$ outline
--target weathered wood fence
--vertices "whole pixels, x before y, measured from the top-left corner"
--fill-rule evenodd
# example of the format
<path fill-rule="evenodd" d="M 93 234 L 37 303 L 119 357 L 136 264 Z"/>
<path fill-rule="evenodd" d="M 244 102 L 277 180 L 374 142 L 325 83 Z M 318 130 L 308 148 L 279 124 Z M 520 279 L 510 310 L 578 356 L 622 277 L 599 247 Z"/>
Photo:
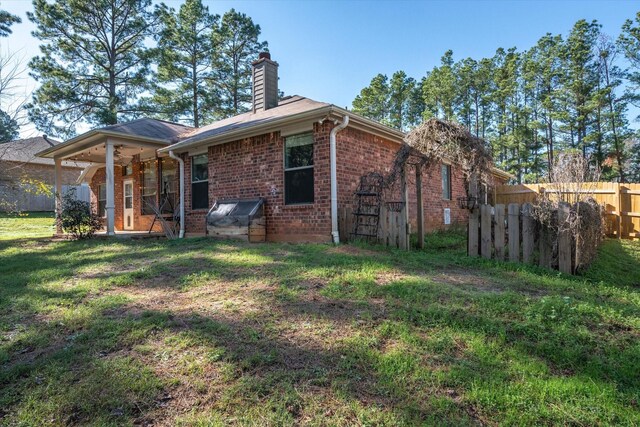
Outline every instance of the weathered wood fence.
<path fill-rule="evenodd" d="M 546 268 L 556 267 L 552 264 L 554 248 L 557 242 L 558 269 L 562 272 L 569 274 L 574 272 L 571 232 L 561 231 L 557 239 L 549 233 L 536 227 L 534 219 L 531 214 L 531 204 L 527 203 L 521 205 L 517 203 L 512 203 L 507 206 L 503 204 L 489 205 L 482 205 L 471 212 L 469 216 L 468 235 L 468 255 L 473 256 L 480 256 L 490 259 L 506 260 L 531 264 L 537 264 Z M 559 218 L 559 223 L 563 223 L 569 213 L 569 205 L 562 204 L 558 212 Z"/>
<path fill-rule="evenodd" d="M 410 227 L 408 223 L 408 218 L 405 205 L 398 209 L 390 209 L 386 203 L 382 203 L 380 212 L 377 242 L 384 245 L 407 250 L 410 249 Z M 352 235 L 354 228 L 354 217 L 352 208 L 341 208 L 339 211 L 339 229 L 341 241 L 346 242 L 353 239 Z"/>
<path fill-rule="evenodd" d="M 0 194 L 10 203 L 11 207 L 19 211 L 49 211 L 53 212 L 55 209 L 55 199 L 53 195 L 28 193 L 22 186 L 9 183 L 0 183 Z M 90 188 L 86 185 L 62 185 L 62 192 L 65 193 L 74 187 L 76 190 L 76 199 L 90 202 Z"/>
<path fill-rule="evenodd" d="M 582 184 L 593 196 L 597 202 L 605 207 L 606 222 L 605 227 L 607 235 L 620 238 L 631 239 L 640 238 L 640 183 L 627 183 L 596 182 Z M 497 186 L 495 192 L 495 203 L 499 204 L 520 203 L 533 203 L 539 194 L 555 195 L 559 193 L 566 194 L 572 194 L 570 190 L 558 191 L 554 184 L 528 184 L 524 185 L 505 185 Z"/>

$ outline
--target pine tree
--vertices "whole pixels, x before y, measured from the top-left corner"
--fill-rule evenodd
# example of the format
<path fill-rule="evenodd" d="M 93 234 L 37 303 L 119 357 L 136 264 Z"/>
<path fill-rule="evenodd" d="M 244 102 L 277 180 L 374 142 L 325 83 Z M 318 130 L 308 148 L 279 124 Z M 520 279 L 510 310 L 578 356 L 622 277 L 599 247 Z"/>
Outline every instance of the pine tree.
<path fill-rule="evenodd" d="M 436 117 L 446 120 L 455 120 L 456 98 L 456 79 L 453 67 L 454 67 L 453 52 L 449 49 L 441 59 L 441 63 L 440 67 L 435 67 L 426 77 L 422 82 L 422 89 L 425 107 L 424 118 Z"/>
<path fill-rule="evenodd" d="M 389 117 L 389 95 L 390 91 L 388 77 L 382 74 L 378 74 L 373 78 L 368 86 L 362 89 L 359 95 L 357 95 L 352 104 L 354 112 L 362 115 L 376 121 L 383 123 L 388 123 Z"/>
<path fill-rule="evenodd" d="M 626 98 L 620 95 L 622 88 L 623 71 L 616 65 L 616 58 L 618 54 L 617 47 L 608 37 L 602 36 L 598 42 L 597 49 L 599 64 L 598 70 L 600 75 L 601 89 L 599 94 L 600 100 L 599 107 L 603 109 L 602 115 L 603 125 L 603 138 L 606 149 L 611 151 L 616 164 L 611 167 L 613 173 L 610 178 L 618 177 L 621 183 L 626 181 L 624 139 L 631 137 L 632 132 L 630 131 L 626 117 L 628 109 L 628 103 Z"/>
<path fill-rule="evenodd" d="M 415 79 L 408 77 L 404 71 L 397 71 L 392 76 L 389 85 L 389 97 L 388 101 L 389 109 L 389 125 L 401 130 L 406 130 L 420 122 L 421 115 L 415 115 L 415 108 L 411 105 L 415 100 L 414 96 L 416 85 Z"/>
<path fill-rule="evenodd" d="M 559 103 L 558 94 L 563 74 L 561 60 L 560 60 L 563 43 L 562 37 L 558 35 L 556 37 L 548 33 L 537 42 L 532 54 L 532 61 L 534 61 L 537 80 L 538 98 L 540 105 L 540 122 L 544 130 L 544 134 L 543 138 L 546 144 L 547 162 L 546 168 L 550 171 L 553 163 L 555 144 L 555 133 L 559 116 L 557 112 Z"/>
<path fill-rule="evenodd" d="M 16 120 L 11 117 L 10 115 L 5 112 L 0 110 L 0 143 L 8 142 L 16 139 L 19 135 L 19 126 Z"/>
<path fill-rule="evenodd" d="M 41 55 L 30 61 L 31 75 L 41 84 L 34 94 L 32 103 L 28 105 L 30 120 L 35 123 L 38 129 L 52 135 L 65 137 L 75 134 L 75 126 L 80 123 L 98 126 L 114 124 L 137 113 L 137 97 L 147 86 L 150 59 L 145 41 L 155 25 L 149 10 L 152 0 L 58 0 L 51 2 L 44 0 L 34 0 L 34 13 L 28 14 L 30 20 L 38 26 L 33 35 L 41 41 Z"/>
<path fill-rule="evenodd" d="M 15 15 L 13 15 L 4 10 L 0 10 L 0 37 L 5 37 L 12 33 L 11 26 L 16 23 L 21 23 L 21 18 Z"/>
<path fill-rule="evenodd" d="M 251 102 L 251 85 L 252 63 L 258 56 L 260 52 L 267 50 L 269 43 L 260 40 L 261 29 L 259 25 L 253 23 L 252 19 L 246 15 L 232 9 L 223 15 L 220 26 L 215 29 L 212 36 L 214 53 L 213 60 L 213 90 L 219 91 L 221 99 L 221 106 L 223 114 L 227 116 L 235 115 L 248 110 Z"/>
<path fill-rule="evenodd" d="M 617 41 L 618 48 L 623 53 L 625 58 L 628 62 L 629 66 L 625 73 L 628 84 L 628 88 L 625 95 L 635 106 L 640 106 L 640 11 L 635 15 L 635 20 L 628 20 L 623 24 L 621 33 Z"/>
<path fill-rule="evenodd" d="M 218 23 L 219 16 L 210 14 L 208 8 L 199 0 L 186 0 L 177 12 L 163 4 L 155 11 L 161 27 L 156 39 L 158 43 L 155 53 L 158 59 L 157 81 L 154 85 L 154 93 L 150 103 L 161 118 L 176 121 L 184 121 L 197 127 L 216 118 L 219 102 L 210 82 L 213 78 L 211 58 L 213 54 L 213 45 L 212 34 Z"/>
<path fill-rule="evenodd" d="M 564 89 L 563 96 L 569 114 L 566 120 L 570 146 L 575 149 L 581 149 L 585 156 L 593 151 L 590 141 L 587 137 L 596 107 L 593 97 L 597 90 L 598 81 L 597 66 L 593 49 L 599 36 L 600 26 L 595 20 L 590 23 L 584 20 L 579 20 L 573 27 L 567 39 L 563 55 L 563 64 L 567 71 L 563 85 Z"/>

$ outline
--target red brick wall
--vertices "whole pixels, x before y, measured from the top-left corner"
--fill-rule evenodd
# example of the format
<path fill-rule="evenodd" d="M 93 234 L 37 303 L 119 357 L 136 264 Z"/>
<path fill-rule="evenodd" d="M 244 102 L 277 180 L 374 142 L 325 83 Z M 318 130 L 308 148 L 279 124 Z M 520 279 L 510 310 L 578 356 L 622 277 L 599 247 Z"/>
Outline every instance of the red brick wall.
<path fill-rule="evenodd" d="M 284 139 L 276 132 L 208 148 L 209 175 L 209 206 L 217 199 L 262 197 L 266 200 L 265 211 L 267 226 L 267 239 L 274 241 L 331 241 L 330 193 L 329 136 L 331 124 L 320 125 L 316 123 L 313 130 L 314 136 L 314 203 L 307 205 L 284 205 Z M 191 197 L 190 193 L 191 171 L 190 159 L 185 157 L 185 188 L 186 224 L 188 233 L 204 233 L 206 229 L 205 220 L 206 210 L 191 211 Z"/>
<path fill-rule="evenodd" d="M 0 161 L 0 181 L 4 181 L 17 182 L 24 178 L 39 180 L 49 185 L 53 186 L 55 182 L 55 169 L 54 165 L 50 165 L 33 163 L 27 163 L 25 164 L 16 162 L 4 161 Z M 75 185 L 78 178 L 83 168 L 68 167 L 62 166 L 62 185 Z"/>
<path fill-rule="evenodd" d="M 115 228 L 117 232 L 123 230 L 123 181 L 128 180 L 133 180 L 133 202 L 134 224 L 134 230 L 141 231 L 148 231 L 154 219 L 154 215 L 142 215 L 141 184 L 142 186 L 142 169 L 141 164 L 137 158 L 132 161 L 133 170 L 132 175 L 122 177 L 122 167 L 116 165 L 114 168 L 115 175 L 114 179 L 115 201 Z M 97 210 L 98 202 L 98 185 L 106 183 L 106 168 L 100 168 L 94 174 L 90 183 L 92 208 Z M 163 231 L 160 224 L 157 220 L 152 231 Z M 158 173 L 158 180 L 161 178 Z M 159 181 L 158 188 L 160 188 Z"/>
<path fill-rule="evenodd" d="M 349 127 L 339 133 L 337 137 L 337 153 L 338 195 L 340 207 L 353 207 L 355 199 L 354 194 L 357 189 L 361 176 L 369 172 L 378 172 L 386 177 L 391 170 L 399 144 Z M 425 230 L 429 231 L 444 228 L 444 208 L 451 208 L 451 225 L 467 223 L 467 211 L 457 206 L 457 198 L 466 196 L 462 171 L 453 164 L 451 168 L 451 183 L 452 191 L 451 200 L 442 200 L 441 164 L 422 171 Z M 409 213 L 413 231 L 417 225 L 417 205 L 415 179 L 415 168 L 407 169 L 407 179 L 409 190 Z"/>
<path fill-rule="evenodd" d="M 227 199 L 263 197 L 266 201 L 267 239 L 273 241 L 331 241 L 329 137 L 333 124 L 327 121 L 323 124 L 314 124 L 314 203 L 309 205 L 284 205 L 284 140 L 279 131 L 208 148 L 209 182 L 209 207 L 218 199 Z M 339 207 L 353 207 L 355 192 L 361 176 L 370 171 L 389 173 L 399 146 L 398 144 L 353 128 L 347 128 L 337 135 L 337 167 Z M 451 208 L 451 224 L 466 223 L 467 212 L 458 208 L 456 198 L 465 195 L 463 178 L 459 169 L 452 165 L 452 201 L 442 200 L 440 165 L 436 165 L 430 170 L 423 172 L 423 193 L 426 231 L 444 227 L 444 208 Z M 206 232 L 205 217 L 208 209 L 191 211 L 191 159 L 185 155 L 185 195 L 186 231 L 190 234 L 202 234 Z M 410 204 L 409 208 L 412 225 L 416 226 L 417 216 L 414 171 L 410 170 Z"/>

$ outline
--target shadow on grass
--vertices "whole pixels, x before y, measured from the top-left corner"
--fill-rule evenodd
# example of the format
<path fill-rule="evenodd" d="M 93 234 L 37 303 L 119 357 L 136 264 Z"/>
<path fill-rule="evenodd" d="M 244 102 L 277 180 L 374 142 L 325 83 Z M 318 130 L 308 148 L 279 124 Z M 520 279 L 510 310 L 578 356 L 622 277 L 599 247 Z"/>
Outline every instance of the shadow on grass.
<path fill-rule="evenodd" d="M 141 350 L 145 346 L 171 347 L 177 338 L 188 341 L 187 348 L 201 346 L 208 357 L 197 362 L 199 369 L 217 371 L 217 384 L 203 386 L 203 407 L 249 422 L 254 418 L 273 424 L 299 423 L 312 396 L 327 396 L 321 403 L 342 399 L 343 413 L 313 413 L 317 421 L 331 422 L 333 416 L 353 421 L 394 424 L 464 424 L 502 421 L 527 424 L 563 422 L 566 410 L 574 414 L 576 423 L 633 421 L 627 406 L 638 400 L 640 351 L 636 328 L 625 324 L 626 317 L 640 316 L 639 307 L 629 304 L 618 324 L 596 310 L 612 303 L 604 296 L 569 298 L 553 289 L 539 297 L 481 291 L 436 283 L 425 272 L 453 263 L 460 267 L 496 270 L 499 279 L 511 274 L 495 263 L 461 260 L 446 254 L 427 260 L 424 254 L 375 249 L 353 254 L 320 245 L 250 245 L 196 240 L 183 242 L 141 243 L 62 242 L 36 253 L 1 256 L 0 275 L 15 267 L 16 276 L 0 290 L 7 303 L 0 306 L 0 316 L 12 317 L 14 311 L 37 313 L 40 307 L 28 303 L 55 300 L 62 304 L 88 304 L 84 319 L 73 326 L 52 324 L 36 317 L 31 320 L 33 331 L 43 332 L 46 339 L 31 335 L 8 347 L 0 380 L 0 407 L 12 408 L 11 418 L 29 424 L 45 423 L 48 415 L 57 424 L 154 422 L 166 417 L 167 396 L 186 385 L 176 383 L 177 374 L 156 369 L 159 349 Z M 106 299 L 89 305 L 85 300 L 88 291 L 38 289 L 38 277 L 51 269 L 54 261 L 58 270 L 46 275 L 47 281 L 70 279 L 91 262 L 105 263 L 107 270 L 88 277 L 110 287 L 128 287 L 183 292 L 211 281 L 242 284 L 258 279 L 273 285 L 266 289 L 244 288 L 261 303 L 261 311 L 254 315 L 207 312 L 140 310 L 134 302 Z M 349 332 L 330 345 L 303 335 L 288 336 L 273 323 L 297 325 L 306 319 L 314 326 L 319 318 L 336 327 L 345 326 Z M 376 273 L 395 270 L 407 276 L 379 286 Z M 182 360 L 190 353 L 179 349 L 167 356 Z M 569 289 L 579 282 L 572 279 L 567 279 Z M 524 413 L 517 408 L 522 405 L 530 406 Z M 67 254 L 88 252 L 75 258 Z M 206 394 L 216 385 L 218 392 Z M 533 269 L 525 273 L 538 277 Z"/>

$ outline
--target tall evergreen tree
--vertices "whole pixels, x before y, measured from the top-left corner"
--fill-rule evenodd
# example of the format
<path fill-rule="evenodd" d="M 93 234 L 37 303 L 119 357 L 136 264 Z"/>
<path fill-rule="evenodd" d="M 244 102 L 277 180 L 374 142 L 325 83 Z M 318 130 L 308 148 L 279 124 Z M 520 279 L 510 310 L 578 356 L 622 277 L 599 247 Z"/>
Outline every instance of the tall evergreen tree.
<path fill-rule="evenodd" d="M 40 84 L 28 106 L 30 120 L 35 123 L 38 129 L 52 135 L 63 137 L 75 134 L 76 125 L 82 123 L 98 126 L 114 124 L 137 113 L 137 97 L 147 86 L 150 58 L 145 42 L 155 25 L 150 12 L 151 0 L 57 0 L 53 2 L 46 0 L 34 0 L 34 12 L 28 14 L 29 19 L 38 26 L 33 35 L 41 41 L 41 56 L 36 57 L 30 62 L 31 74 Z"/>
<path fill-rule="evenodd" d="M 622 27 L 622 30 L 617 41 L 618 48 L 621 50 L 628 62 L 629 66 L 625 73 L 628 84 L 628 88 L 626 93 L 626 97 L 637 106 L 640 106 L 640 12 L 638 12 L 633 20 L 626 20 Z"/>
<path fill-rule="evenodd" d="M 8 142 L 14 140 L 18 137 L 19 133 L 19 126 L 16 120 L 11 117 L 10 115 L 5 112 L 0 110 L 0 143 Z"/>
<path fill-rule="evenodd" d="M 390 90 L 387 75 L 379 74 L 373 78 L 368 86 L 362 89 L 359 95 L 357 95 L 352 104 L 354 112 L 362 115 L 376 121 L 383 123 L 387 123 L 389 115 L 389 96 Z"/>
<path fill-rule="evenodd" d="M 597 49 L 599 64 L 599 71 L 601 86 L 599 107 L 603 110 L 601 114 L 603 123 L 601 132 L 606 150 L 610 150 L 615 159 L 615 167 L 611 167 L 614 173 L 610 177 L 618 177 L 621 182 L 626 182 L 624 139 L 631 137 L 627 118 L 628 104 L 626 97 L 620 96 L 622 90 L 623 76 L 622 70 L 616 65 L 617 47 L 608 37 L 604 36 L 598 41 Z"/>
<path fill-rule="evenodd" d="M 567 38 L 563 57 L 563 61 L 566 71 L 563 95 L 566 107 L 568 108 L 567 127 L 571 147 L 581 149 L 585 156 L 593 150 L 587 136 L 595 110 L 596 104 L 593 98 L 597 90 L 598 81 L 597 64 L 593 48 L 600 34 L 600 26 L 595 20 L 590 23 L 584 20 L 579 20 L 573 27 Z"/>
<path fill-rule="evenodd" d="M 403 130 L 407 130 L 412 126 L 414 126 L 420 121 L 421 115 L 415 115 L 416 110 L 412 103 L 417 101 L 414 95 L 416 86 L 415 79 L 408 77 L 404 71 L 397 71 L 392 75 L 389 85 L 389 97 L 388 101 L 389 107 L 389 124 L 393 127 Z"/>
<path fill-rule="evenodd" d="M 150 101 L 161 117 L 175 121 L 185 121 L 197 127 L 217 117 L 218 101 L 216 92 L 210 83 L 213 78 L 213 70 L 211 60 L 213 53 L 213 32 L 218 23 L 219 16 L 211 14 L 201 0 L 186 0 L 177 12 L 163 4 L 155 11 L 161 25 L 160 30 L 156 37 L 158 43 L 156 51 L 158 59 L 157 81 L 154 85 L 154 95 Z"/>
<path fill-rule="evenodd" d="M 251 102 L 251 86 L 252 62 L 257 59 L 259 53 L 268 49 L 268 43 L 260 40 L 261 29 L 259 25 L 253 23 L 252 19 L 246 15 L 232 9 L 223 15 L 220 26 L 213 31 L 213 81 L 215 85 L 214 90 L 219 90 L 221 98 L 221 106 L 225 115 L 234 115 L 248 110 Z"/>
<path fill-rule="evenodd" d="M 21 18 L 8 12 L 4 10 L 0 10 L 0 37 L 5 37 L 12 33 L 11 26 L 16 23 L 21 23 Z"/>
<path fill-rule="evenodd" d="M 553 163 L 555 144 L 555 132 L 559 115 L 557 112 L 559 100 L 559 91 L 562 75 L 561 51 L 563 46 L 563 41 L 561 35 L 554 36 L 548 33 L 537 42 L 537 43 L 532 53 L 535 66 L 538 90 L 537 95 L 540 105 L 540 121 L 543 125 L 544 133 L 543 137 L 546 145 L 547 159 L 547 170 L 550 170 Z"/>
<path fill-rule="evenodd" d="M 441 63 L 440 67 L 435 67 L 432 71 L 428 73 L 422 84 L 422 88 L 425 107 L 425 118 L 435 117 L 447 120 L 454 120 L 454 115 L 456 107 L 456 79 L 454 69 L 453 51 L 448 50 L 441 59 Z"/>

